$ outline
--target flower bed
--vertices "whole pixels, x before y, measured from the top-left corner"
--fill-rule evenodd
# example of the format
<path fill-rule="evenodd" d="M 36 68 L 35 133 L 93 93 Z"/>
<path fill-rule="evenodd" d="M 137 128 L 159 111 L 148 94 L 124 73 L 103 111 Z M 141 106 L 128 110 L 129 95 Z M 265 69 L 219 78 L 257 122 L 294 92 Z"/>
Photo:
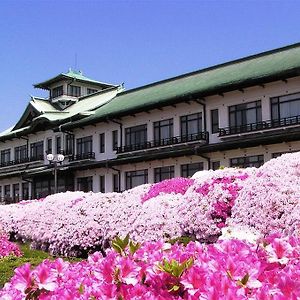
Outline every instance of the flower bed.
<path fill-rule="evenodd" d="M 48 250 L 52 253 L 71 256 L 76 255 L 85 255 L 90 251 L 103 250 L 116 235 L 125 236 L 128 232 L 132 238 L 138 242 L 149 241 L 166 240 L 182 236 L 188 236 L 203 242 L 214 242 L 221 234 L 222 228 L 226 225 L 254 228 L 264 234 L 274 231 L 299 234 L 300 164 L 300 153 L 293 153 L 284 155 L 268 162 L 260 168 L 242 169 L 227 169 L 215 171 L 204 171 L 196 173 L 192 179 L 177 178 L 156 184 L 143 185 L 121 193 L 96 194 L 79 192 L 56 194 L 39 201 L 28 201 L 21 204 L 14 204 L 0 207 L 0 223 L 9 233 L 22 240 L 31 242 L 33 247 Z"/>
<path fill-rule="evenodd" d="M 299 277 L 300 273 L 300 239 L 295 237 L 288 237 L 282 238 L 277 235 L 273 235 L 255 244 L 233 239 L 219 241 L 213 245 L 204 245 L 197 242 L 191 242 L 185 247 L 177 244 L 172 246 L 161 241 L 144 243 L 141 247 L 126 240 L 115 240 L 113 244 L 118 251 L 108 250 L 106 258 L 97 252 L 91 255 L 88 260 L 73 264 L 58 259 L 53 262 L 47 260 L 31 271 L 29 263 L 15 270 L 15 275 L 0 293 L 1 299 L 93 299 L 187 299 L 191 300 L 202 299 L 236 299 L 298 299 L 300 295 Z"/>

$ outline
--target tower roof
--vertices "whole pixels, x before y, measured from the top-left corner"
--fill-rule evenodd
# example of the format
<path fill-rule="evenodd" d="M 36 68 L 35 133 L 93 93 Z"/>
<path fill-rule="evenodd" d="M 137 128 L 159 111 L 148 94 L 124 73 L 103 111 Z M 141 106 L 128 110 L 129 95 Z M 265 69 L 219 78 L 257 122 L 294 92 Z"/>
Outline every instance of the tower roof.
<path fill-rule="evenodd" d="M 56 82 L 66 79 L 70 79 L 78 82 L 82 82 L 89 83 L 100 86 L 104 88 L 118 86 L 116 85 L 102 82 L 91 79 L 83 75 L 84 74 L 80 71 L 75 71 L 71 69 L 66 73 L 61 73 L 54 77 L 45 81 L 35 84 L 34 85 L 35 88 L 39 88 L 49 90 L 49 86 Z"/>

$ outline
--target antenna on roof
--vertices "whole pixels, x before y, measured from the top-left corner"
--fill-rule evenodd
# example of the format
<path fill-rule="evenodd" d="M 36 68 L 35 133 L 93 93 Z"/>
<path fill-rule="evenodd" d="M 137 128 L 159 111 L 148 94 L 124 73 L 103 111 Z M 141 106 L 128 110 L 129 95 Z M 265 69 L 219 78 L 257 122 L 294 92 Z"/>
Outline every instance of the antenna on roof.
<path fill-rule="evenodd" d="M 77 70 L 77 53 L 75 53 L 75 64 L 74 69 Z"/>

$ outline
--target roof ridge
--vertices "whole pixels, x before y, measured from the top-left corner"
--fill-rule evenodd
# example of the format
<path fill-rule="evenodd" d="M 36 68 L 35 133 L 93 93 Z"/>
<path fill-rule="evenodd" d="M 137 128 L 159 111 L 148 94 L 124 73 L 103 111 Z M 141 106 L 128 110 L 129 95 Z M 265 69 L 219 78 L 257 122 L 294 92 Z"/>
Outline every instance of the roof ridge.
<path fill-rule="evenodd" d="M 271 55 L 269 54 L 277 53 L 294 48 L 300 47 L 300 42 L 274 49 L 246 56 L 219 64 L 218 64 L 201 69 L 194 71 L 186 73 L 180 75 L 157 81 L 141 86 L 121 92 L 115 97 L 119 96 L 140 90 L 157 85 L 159 85 L 165 83 L 170 82 L 183 78 L 191 76 L 213 70 L 223 67 L 235 64 L 242 62 L 247 61 L 264 56 Z"/>

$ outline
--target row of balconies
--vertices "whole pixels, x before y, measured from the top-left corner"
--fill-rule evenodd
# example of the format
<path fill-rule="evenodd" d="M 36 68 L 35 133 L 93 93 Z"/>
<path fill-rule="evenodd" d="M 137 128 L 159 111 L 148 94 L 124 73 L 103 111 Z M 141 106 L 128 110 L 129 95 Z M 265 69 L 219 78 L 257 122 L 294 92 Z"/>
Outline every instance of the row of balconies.
<path fill-rule="evenodd" d="M 237 134 L 252 132 L 277 128 L 295 125 L 300 125 L 300 116 L 295 116 L 293 117 L 285 118 L 272 120 L 268 120 L 255 123 L 246 124 L 246 125 L 235 126 L 224 128 L 220 128 L 219 131 L 219 137 L 222 137 Z"/>
<path fill-rule="evenodd" d="M 149 141 L 141 143 L 122 146 L 115 148 L 116 154 L 126 153 L 135 151 L 144 150 L 170 146 L 182 145 L 195 142 L 202 142 L 202 144 L 207 144 L 209 139 L 209 132 L 198 132 L 198 133 L 180 136 L 177 136 L 164 139 Z M 220 128 L 218 136 L 222 138 L 236 135 L 237 134 L 245 134 L 257 131 L 264 131 L 283 127 L 300 125 L 300 116 L 296 116 L 275 120 L 270 120 L 238 126 L 224 128 Z M 69 151 L 61 151 L 61 153 L 68 157 L 68 162 L 73 162 L 83 160 L 88 160 L 95 159 L 95 152 L 89 152 L 77 154 L 72 153 Z M 43 155 L 33 157 L 29 157 L 18 160 L 14 160 L 0 163 L 0 167 L 6 167 L 33 162 L 41 161 L 45 160 Z"/>

